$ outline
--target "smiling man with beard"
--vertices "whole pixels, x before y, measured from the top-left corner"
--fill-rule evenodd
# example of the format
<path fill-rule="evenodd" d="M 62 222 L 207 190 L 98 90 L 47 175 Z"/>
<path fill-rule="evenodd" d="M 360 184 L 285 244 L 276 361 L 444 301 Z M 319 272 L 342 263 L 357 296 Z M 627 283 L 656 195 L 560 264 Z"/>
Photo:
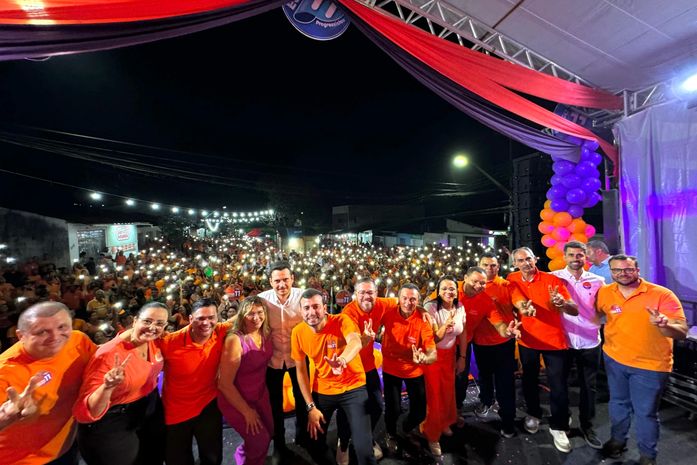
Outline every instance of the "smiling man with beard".
<path fill-rule="evenodd" d="M 191 465 L 195 463 L 192 451 L 192 439 L 196 438 L 200 465 L 216 465 L 222 462 L 222 416 L 216 404 L 217 392 L 217 373 L 226 334 L 232 323 L 218 323 L 217 307 L 211 299 L 203 298 L 194 302 L 191 313 L 188 317 L 189 325 L 176 332 L 164 336 L 161 343 L 161 349 L 165 360 L 162 398 L 164 407 L 167 440 L 165 458 L 167 465 Z"/>
<path fill-rule="evenodd" d="M 551 272 L 564 281 L 573 301 L 578 305 L 579 314 L 575 316 L 563 313 L 562 322 L 569 347 L 569 370 L 572 364 L 576 364 L 580 389 L 579 416 L 581 431 L 587 444 L 594 449 L 600 449 L 602 444 L 593 427 L 593 421 L 595 414 L 596 380 L 599 367 L 601 338 L 595 314 L 595 301 L 598 291 L 604 284 L 604 278 L 589 271 L 585 271 L 583 267 L 586 260 L 586 247 L 582 242 L 572 241 L 564 245 L 564 259 L 567 267 Z"/>
<path fill-rule="evenodd" d="M 298 382 L 308 413 L 308 430 L 311 438 L 308 449 L 314 461 L 320 465 L 333 463 L 333 458 L 329 455 L 326 440 L 328 425 L 335 410 L 341 408 L 346 415 L 350 428 L 358 464 L 363 465 L 376 463 L 373 451 L 369 416 L 366 407 L 368 396 L 365 385 L 366 377 L 359 355 L 362 345 L 358 326 L 346 314 L 329 315 L 320 290 L 308 289 L 302 293 L 300 303 L 303 322 L 293 329 L 291 339 L 292 355 L 298 368 L 297 373 Z M 308 374 L 306 356 L 314 363 L 314 380 L 311 387 Z"/>

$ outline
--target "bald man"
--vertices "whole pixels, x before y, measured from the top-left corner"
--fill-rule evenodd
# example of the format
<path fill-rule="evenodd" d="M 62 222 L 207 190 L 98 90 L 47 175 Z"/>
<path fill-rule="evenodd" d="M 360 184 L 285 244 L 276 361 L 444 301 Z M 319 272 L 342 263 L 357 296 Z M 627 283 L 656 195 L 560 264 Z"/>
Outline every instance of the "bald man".
<path fill-rule="evenodd" d="M 20 315 L 17 327 L 18 342 L 0 355 L 0 447 L 5 463 L 28 465 L 50 464 L 55 465 L 77 464 L 77 448 L 75 444 L 75 423 L 72 416 L 72 407 L 77 398 L 84 369 L 96 348 L 84 333 L 72 330 L 72 320 L 69 310 L 64 304 L 55 302 L 41 302 L 29 308 Z"/>

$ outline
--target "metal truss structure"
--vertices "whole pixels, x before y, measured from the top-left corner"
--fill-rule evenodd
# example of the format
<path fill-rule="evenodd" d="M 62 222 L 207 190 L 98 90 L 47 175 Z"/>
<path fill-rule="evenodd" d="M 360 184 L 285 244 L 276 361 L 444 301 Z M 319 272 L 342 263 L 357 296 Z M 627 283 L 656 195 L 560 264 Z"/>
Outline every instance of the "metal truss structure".
<path fill-rule="evenodd" d="M 358 0 L 365 5 L 380 10 L 441 38 L 457 43 L 462 46 L 497 56 L 503 59 L 552 76 L 579 84 L 592 86 L 589 82 L 565 68 L 506 36 L 443 0 Z M 669 101 L 673 99 L 670 89 L 670 83 L 662 82 L 637 91 L 623 91 L 624 111 L 614 111 L 583 108 L 576 108 L 580 113 L 593 120 L 594 126 L 603 127 L 610 126 L 623 117 L 640 111 L 653 105 Z"/>

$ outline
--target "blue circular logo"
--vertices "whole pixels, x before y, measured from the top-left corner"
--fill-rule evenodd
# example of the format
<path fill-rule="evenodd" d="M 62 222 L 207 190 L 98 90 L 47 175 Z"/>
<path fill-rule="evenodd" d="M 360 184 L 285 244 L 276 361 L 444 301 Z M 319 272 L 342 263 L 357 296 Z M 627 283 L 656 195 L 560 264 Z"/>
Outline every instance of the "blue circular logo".
<path fill-rule="evenodd" d="M 341 35 L 348 27 L 350 22 L 340 7 L 334 2 L 327 0 L 292 0 L 282 6 L 283 11 L 293 26 L 300 32 L 308 37 L 318 40 L 324 41 L 333 39 Z"/>

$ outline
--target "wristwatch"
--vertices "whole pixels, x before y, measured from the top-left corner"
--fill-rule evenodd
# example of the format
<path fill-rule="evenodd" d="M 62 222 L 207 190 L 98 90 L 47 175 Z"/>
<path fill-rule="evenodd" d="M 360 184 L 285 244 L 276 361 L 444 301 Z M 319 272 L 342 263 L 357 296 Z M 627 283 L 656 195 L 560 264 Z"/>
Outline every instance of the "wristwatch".
<path fill-rule="evenodd" d="M 315 403 L 313 402 L 311 402 L 306 405 L 306 411 L 309 413 L 312 409 L 316 408 Z"/>

